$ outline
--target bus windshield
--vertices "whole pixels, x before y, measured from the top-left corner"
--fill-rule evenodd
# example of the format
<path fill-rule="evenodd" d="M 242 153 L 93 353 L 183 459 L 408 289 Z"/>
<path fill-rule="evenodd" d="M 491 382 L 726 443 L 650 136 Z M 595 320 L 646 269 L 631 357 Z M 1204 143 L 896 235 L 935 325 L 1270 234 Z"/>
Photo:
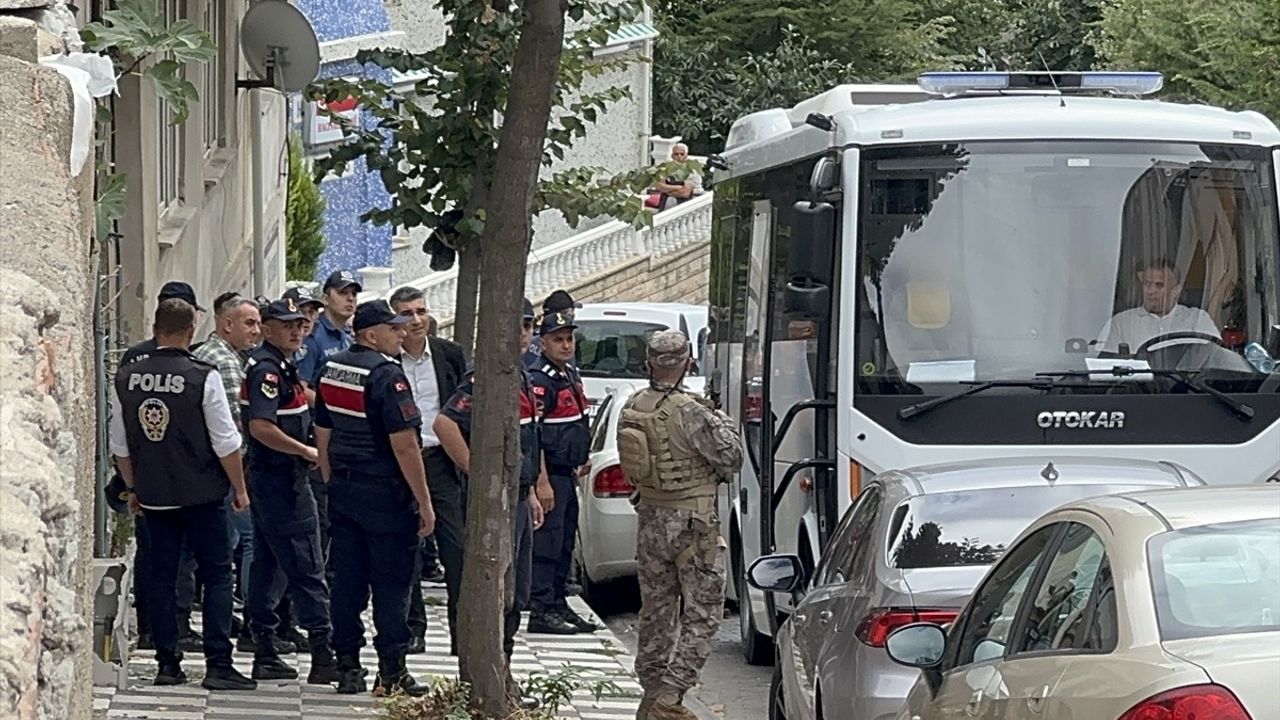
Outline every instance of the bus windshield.
<path fill-rule="evenodd" d="M 1030 379 L 1043 372 L 1110 371 L 1116 366 L 1185 371 L 1226 392 L 1275 392 L 1276 356 L 1280 354 L 1280 238 L 1277 234 L 1276 174 L 1269 151 L 1253 147 L 1168 143 L 1038 141 L 1030 142 L 975 142 L 866 149 L 860 159 L 857 372 L 859 394 L 946 393 L 971 382 Z M 1090 378 L 1146 393 L 1167 390 L 1173 383 L 1148 382 L 1153 375 L 1131 375 L 1126 383 L 1102 374 Z"/>

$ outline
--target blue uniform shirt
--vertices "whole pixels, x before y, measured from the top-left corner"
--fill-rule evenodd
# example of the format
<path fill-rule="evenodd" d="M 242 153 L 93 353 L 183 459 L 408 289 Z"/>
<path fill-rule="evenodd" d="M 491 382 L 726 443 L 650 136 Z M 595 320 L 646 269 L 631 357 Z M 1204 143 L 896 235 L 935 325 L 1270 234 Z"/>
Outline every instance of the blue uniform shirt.
<path fill-rule="evenodd" d="M 317 387 L 326 361 L 332 356 L 349 348 L 354 342 L 353 334 L 346 328 L 336 328 L 331 322 L 326 314 L 322 312 L 318 316 L 312 332 L 306 339 L 298 354 L 297 362 L 299 375 L 311 388 Z"/>

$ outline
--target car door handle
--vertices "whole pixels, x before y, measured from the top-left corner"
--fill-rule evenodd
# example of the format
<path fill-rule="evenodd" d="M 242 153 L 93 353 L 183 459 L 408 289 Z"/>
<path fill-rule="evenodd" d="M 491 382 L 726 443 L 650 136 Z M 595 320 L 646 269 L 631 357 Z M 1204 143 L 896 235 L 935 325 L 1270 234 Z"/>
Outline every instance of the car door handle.
<path fill-rule="evenodd" d="M 823 624 L 827 624 L 832 620 L 833 616 L 832 611 L 828 610 L 823 610 L 818 613 L 817 617 L 819 622 Z"/>
<path fill-rule="evenodd" d="M 1049 686 L 1046 685 L 1031 694 L 1027 701 L 1028 710 L 1033 713 L 1041 713 L 1044 709 L 1047 696 L 1049 692 Z"/>
<path fill-rule="evenodd" d="M 965 706 L 965 714 L 971 717 L 977 717 L 979 711 L 979 707 L 983 698 L 983 690 L 976 690 Z"/>

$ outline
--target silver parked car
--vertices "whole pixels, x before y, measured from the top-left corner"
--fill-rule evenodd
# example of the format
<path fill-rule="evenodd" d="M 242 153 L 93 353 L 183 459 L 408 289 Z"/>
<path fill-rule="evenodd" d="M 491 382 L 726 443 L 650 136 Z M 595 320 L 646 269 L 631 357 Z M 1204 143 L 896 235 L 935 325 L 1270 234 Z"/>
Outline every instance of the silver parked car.
<path fill-rule="evenodd" d="M 1204 485 L 1196 476 L 1172 464 L 1117 460 L 1015 458 L 992 461 L 941 465 L 879 474 L 866 486 L 844 516 L 810 579 L 804 578 L 800 559 L 786 554 L 759 558 L 748 572 L 749 581 L 761 590 L 791 592 L 798 597 L 794 612 L 778 631 L 770 717 L 774 720 L 876 720 L 895 717 L 920 673 L 891 661 L 885 651 L 886 638 L 897 628 L 922 621 L 945 626 L 954 620 L 985 573 L 1011 543 L 1035 518 L 1060 505 L 1089 497 L 1136 490 Z"/>

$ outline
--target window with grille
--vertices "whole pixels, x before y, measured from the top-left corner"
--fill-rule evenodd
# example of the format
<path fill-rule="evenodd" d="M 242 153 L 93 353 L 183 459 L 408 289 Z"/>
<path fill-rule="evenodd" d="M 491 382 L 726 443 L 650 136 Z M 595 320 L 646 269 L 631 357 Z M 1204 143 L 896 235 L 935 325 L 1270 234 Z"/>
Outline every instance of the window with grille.
<path fill-rule="evenodd" d="M 213 42 L 219 51 L 218 55 L 203 65 L 203 85 L 201 89 L 201 101 L 203 109 L 203 146 L 207 154 L 226 145 L 225 112 L 227 96 L 226 77 L 224 71 L 222 48 L 226 40 L 227 11 L 219 0 L 206 0 L 203 9 L 203 29 L 210 34 Z"/>
<path fill-rule="evenodd" d="M 181 192 L 180 181 L 182 157 L 182 142 L 181 127 L 173 123 L 173 107 L 162 98 L 158 97 L 156 102 L 158 135 L 157 166 L 157 201 L 162 211 L 166 208 L 181 201 Z M 183 18 L 183 10 L 184 0 L 160 0 L 159 6 L 166 24 L 171 24 Z"/>

